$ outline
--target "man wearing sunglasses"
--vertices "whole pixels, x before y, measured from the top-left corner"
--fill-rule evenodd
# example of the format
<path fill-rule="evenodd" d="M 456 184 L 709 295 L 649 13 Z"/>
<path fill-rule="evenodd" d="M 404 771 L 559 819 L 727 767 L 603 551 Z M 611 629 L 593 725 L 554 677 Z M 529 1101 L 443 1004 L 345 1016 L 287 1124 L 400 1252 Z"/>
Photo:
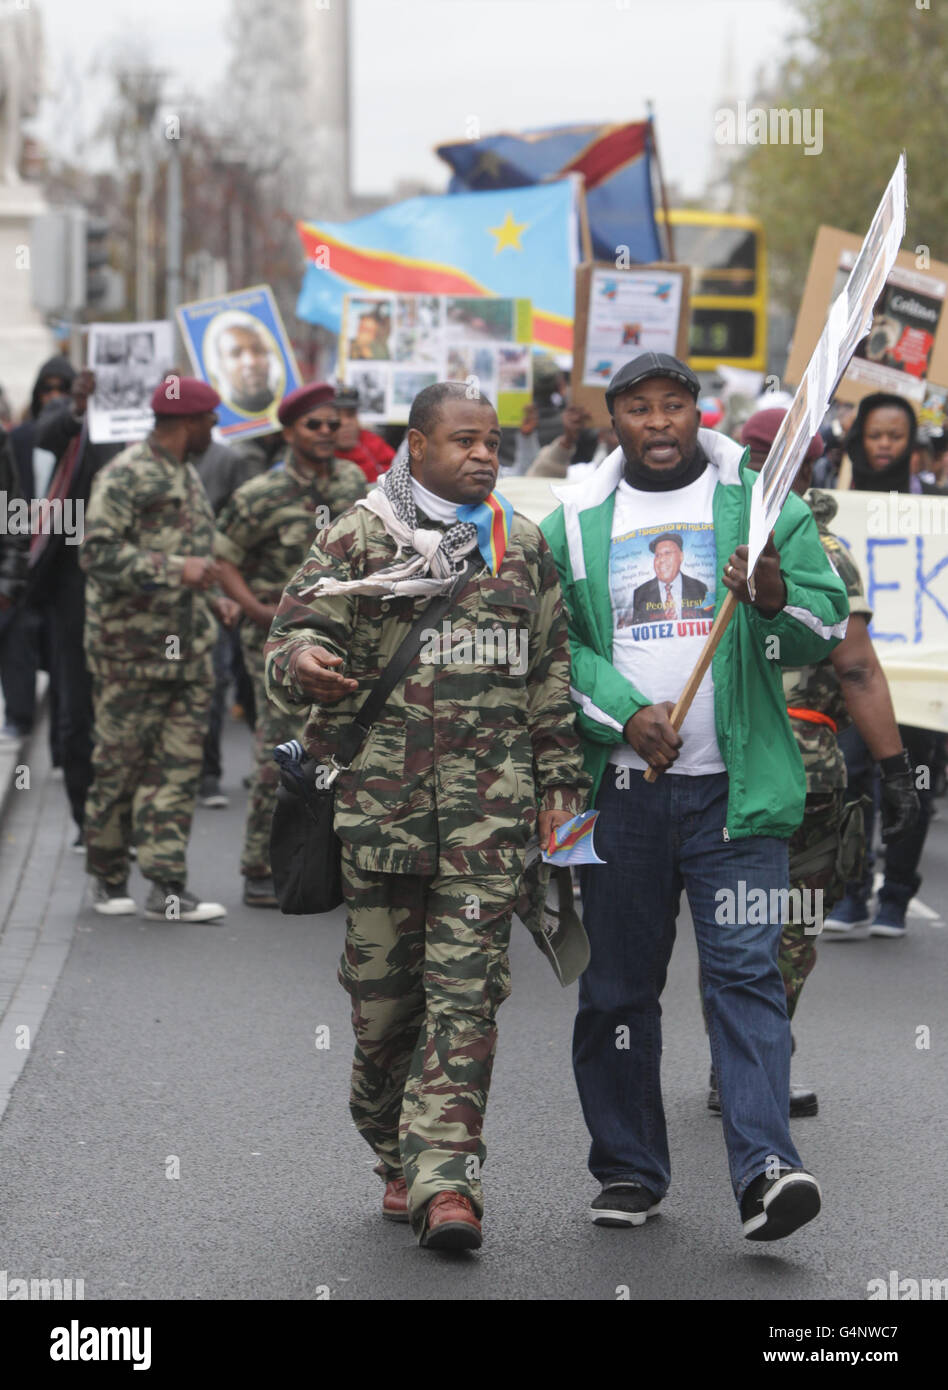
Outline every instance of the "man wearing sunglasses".
<path fill-rule="evenodd" d="M 250 907 L 277 907 L 269 860 L 269 834 L 278 778 L 272 747 L 300 735 L 303 720 L 288 717 L 268 701 L 264 685 L 263 645 L 284 588 L 304 560 L 317 533 L 366 493 L 366 480 L 358 465 L 335 457 L 335 443 L 341 423 L 332 385 L 312 382 L 286 395 L 277 411 L 287 449 L 282 461 L 266 473 L 253 478 L 236 490 L 218 516 L 214 550 L 220 566 L 222 586 L 244 611 L 240 632 L 245 663 L 253 684 L 256 704 L 255 753 L 241 863 L 245 882 L 243 902 Z"/>

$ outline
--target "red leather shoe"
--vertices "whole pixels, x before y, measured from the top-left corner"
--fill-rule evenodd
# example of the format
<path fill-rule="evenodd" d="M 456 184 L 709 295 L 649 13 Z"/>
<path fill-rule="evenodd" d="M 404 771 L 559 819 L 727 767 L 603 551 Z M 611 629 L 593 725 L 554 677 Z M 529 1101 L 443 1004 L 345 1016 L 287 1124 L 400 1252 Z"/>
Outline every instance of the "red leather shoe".
<path fill-rule="evenodd" d="M 426 1213 L 425 1229 L 420 1243 L 425 1248 L 445 1250 L 471 1250 L 480 1248 L 482 1243 L 481 1224 L 469 1199 L 457 1192 L 443 1191 L 436 1194 L 429 1202 Z"/>
<path fill-rule="evenodd" d="M 382 1205 L 382 1214 L 384 1219 L 399 1222 L 409 1222 L 407 1183 L 403 1176 L 386 1182 Z"/>

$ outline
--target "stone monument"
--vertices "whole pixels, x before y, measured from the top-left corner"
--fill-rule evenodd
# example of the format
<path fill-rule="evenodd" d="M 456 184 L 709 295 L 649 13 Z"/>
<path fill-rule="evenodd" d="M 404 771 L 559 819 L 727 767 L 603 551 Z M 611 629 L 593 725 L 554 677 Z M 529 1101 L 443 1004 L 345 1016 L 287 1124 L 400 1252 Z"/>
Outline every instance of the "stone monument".
<path fill-rule="evenodd" d="M 32 303 L 31 228 L 32 220 L 48 210 L 38 186 L 22 179 L 19 170 L 23 141 L 22 122 L 37 112 L 41 90 L 42 39 L 39 16 L 33 7 L 5 4 L 0 5 L 0 381 L 17 415 L 28 402 L 35 375 L 42 362 L 57 350 L 53 335 Z"/>

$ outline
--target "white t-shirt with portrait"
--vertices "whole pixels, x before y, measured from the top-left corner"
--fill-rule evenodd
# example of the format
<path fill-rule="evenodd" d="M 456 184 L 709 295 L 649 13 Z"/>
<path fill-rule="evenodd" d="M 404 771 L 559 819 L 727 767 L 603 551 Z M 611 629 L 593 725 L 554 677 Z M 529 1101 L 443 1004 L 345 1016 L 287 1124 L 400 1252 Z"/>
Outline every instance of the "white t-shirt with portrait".
<path fill-rule="evenodd" d="M 610 550 L 609 577 L 614 629 L 613 665 L 652 703 L 677 701 L 711 630 L 716 594 L 716 552 L 711 508 L 717 473 L 708 466 L 697 480 L 682 489 L 656 492 L 636 490 L 623 479 L 617 488 Z M 680 731 L 684 743 L 668 773 L 697 776 L 725 771 L 715 729 L 712 673 L 709 667 Z M 615 746 L 609 762 L 644 770 L 647 765 L 628 743 Z"/>

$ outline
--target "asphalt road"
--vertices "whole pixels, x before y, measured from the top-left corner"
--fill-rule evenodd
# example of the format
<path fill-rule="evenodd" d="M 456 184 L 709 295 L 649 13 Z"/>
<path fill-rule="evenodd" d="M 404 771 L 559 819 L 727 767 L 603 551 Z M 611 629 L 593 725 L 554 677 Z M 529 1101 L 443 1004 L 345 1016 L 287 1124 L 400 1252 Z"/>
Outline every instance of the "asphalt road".
<path fill-rule="evenodd" d="M 704 1108 L 708 1059 L 698 1005 L 696 954 L 685 908 L 665 998 L 664 1088 L 673 1164 L 672 1188 L 659 1216 L 633 1231 L 595 1229 L 586 1214 L 595 1186 L 585 1167 L 587 1140 L 568 1061 L 575 988 L 563 991 L 523 928 L 515 925 L 512 996 L 500 1013 L 500 1042 L 487 1122 L 485 1246 L 477 1255 L 447 1256 L 419 1250 L 406 1228 L 382 1222 L 372 1156 L 350 1123 L 346 1097 L 351 1042 L 345 997 L 335 978 L 343 918 L 298 919 L 241 907 L 238 862 L 249 751 L 245 731 L 230 724 L 224 747 L 229 810 L 197 812 L 190 853 L 191 887 L 228 905 L 229 917 L 217 927 L 100 918 L 87 906 L 83 861 L 67 851 L 71 833 L 61 784 L 51 778 L 40 737 L 31 755 L 32 787 L 15 793 L 0 835 L 0 1008 L 0 1106 L 13 1087 L 0 1127 L 0 1268 L 10 1277 L 84 1279 L 86 1299 L 330 1299 L 613 1299 L 624 1285 L 633 1299 L 863 1299 L 873 1277 L 944 1278 L 948 909 L 948 804 L 942 799 L 926 851 L 922 900 L 906 939 L 824 944 L 798 1013 L 795 1076 L 818 1087 L 821 1114 L 795 1123 L 797 1147 L 822 1184 L 825 1206 L 818 1220 L 778 1246 L 747 1245 L 729 1187 L 720 1124 Z M 329 1028 L 329 1049 L 315 1046 L 320 1026 Z M 131 890 L 143 902 L 145 885 L 135 872 Z"/>

